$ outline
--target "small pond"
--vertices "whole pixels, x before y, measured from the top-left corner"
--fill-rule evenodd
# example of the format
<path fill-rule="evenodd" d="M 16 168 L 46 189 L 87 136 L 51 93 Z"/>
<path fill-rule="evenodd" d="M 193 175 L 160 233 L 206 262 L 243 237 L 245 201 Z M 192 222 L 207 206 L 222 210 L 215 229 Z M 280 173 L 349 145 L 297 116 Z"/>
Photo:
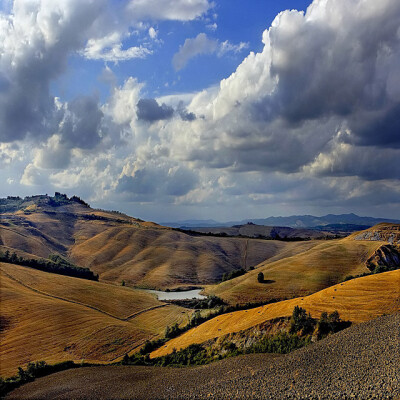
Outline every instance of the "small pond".
<path fill-rule="evenodd" d="M 151 293 L 157 295 L 159 301 L 160 300 L 177 300 L 194 299 L 192 298 L 200 299 L 204 299 L 207 297 L 205 296 L 200 294 L 200 293 L 202 289 L 197 289 L 193 290 L 175 292 L 171 291 L 169 292 L 153 290 L 145 290 L 146 292 Z"/>

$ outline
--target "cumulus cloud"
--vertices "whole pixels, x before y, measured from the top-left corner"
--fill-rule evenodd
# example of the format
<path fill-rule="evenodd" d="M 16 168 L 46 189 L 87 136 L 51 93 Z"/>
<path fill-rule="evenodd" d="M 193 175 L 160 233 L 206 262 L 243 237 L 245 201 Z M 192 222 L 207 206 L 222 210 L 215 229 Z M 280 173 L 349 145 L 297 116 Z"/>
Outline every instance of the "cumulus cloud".
<path fill-rule="evenodd" d="M 276 170 L 288 173 L 301 171 L 303 167 L 314 162 L 318 155 L 329 151 L 332 140 L 342 127 L 350 129 L 353 145 L 375 146 L 375 158 L 369 159 L 372 166 L 375 159 L 384 158 L 385 148 L 398 146 L 398 114 L 400 101 L 398 95 L 399 80 L 394 78 L 393 69 L 398 63 L 400 48 L 398 29 L 400 22 L 400 3 L 389 0 L 377 7 L 371 0 L 359 0 L 351 4 L 343 0 L 336 1 L 328 0 L 323 2 L 314 2 L 305 13 L 296 11 L 284 11 L 277 16 L 272 25 L 263 35 L 264 50 L 260 53 L 251 53 L 230 77 L 222 81 L 217 92 L 201 93 L 193 99 L 188 109 L 198 115 L 203 115 L 204 119 L 196 122 L 199 132 L 199 141 L 185 151 L 189 159 L 217 167 L 231 167 L 241 170 Z M 392 175 L 398 172 L 395 168 Z"/>
<path fill-rule="evenodd" d="M 216 53 L 220 57 L 229 52 L 237 53 L 248 47 L 248 44 L 243 42 L 237 45 L 231 44 L 228 40 L 221 43 L 217 40 L 208 38 L 205 33 L 201 33 L 192 39 L 186 39 L 184 43 L 173 57 L 172 63 L 176 71 L 178 71 L 184 68 L 190 59 L 202 54 L 209 54 Z"/>
<path fill-rule="evenodd" d="M 82 55 L 88 59 L 115 62 L 129 60 L 135 58 L 144 58 L 152 53 L 152 51 L 142 46 L 134 46 L 126 49 L 122 49 L 123 44 L 119 33 L 115 32 L 107 36 L 97 39 L 89 39 L 85 48 L 82 52 Z"/>
<path fill-rule="evenodd" d="M 36 3 L 16 1 L 12 15 L 0 15 L 0 139 L 10 145 L 27 137 L 37 139 L 35 149 L 25 155 L 21 184 L 38 185 L 50 181 L 53 186 L 65 185 L 90 198 L 119 198 L 135 202 L 178 202 L 182 207 L 200 204 L 212 210 L 215 203 L 221 212 L 266 205 L 269 214 L 284 207 L 288 212 L 302 204 L 304 213 L 319 207 L 330 207 L 330 211 L 350 206 L 366 212 L 385 205 L 385 212 L 398 212 L 400 194 L 399 143 L 400 83 L 400 3 L 395 0 L 334 0 L 314 1 L 305 13 L 291 10 L 280 13 L 262 36 L 262 52 L 248 54 L 233 73 L 218 85 L 200 92 L 154 98 L 143 90 L 145 84 L 132 77 L 119 85 L 108 69 L 103 77 L 111 84 L 111 96 L 102 105 L 94 96 L 81 96 L 65 103 L 53 97 L 49 89 L 52 80 L 64 71 L 68 54 L 90 50 L 94 54 L 124 58 L 130 56 L 121 44 L 126 36 L 125 28 L 118 29 L 105 16 L 106 2 L 65 1 L 59 2 Z M 198 0 L 184 1 L 132 0 L 124 11 L 132 21 L 165 19 L 188 20 L 197 18 L 210 8 L 210 2 Z M 245 45 L 218 41 L 202 33 L 195 38 L 187 39 L 173 59 L 174 68 L 179 71 L 194 57 L 203 54 L 221 55 L 245 50 Z M 0 146 L 0 162 L 5 171 L 18 157 L 20 150 Z M 156 36 L 147 23 L 143 30 L 145 36 Z M 86 28 L 78 31 L 76 21 Z"/>
<path fill-rule="evenodd" d="M 0 13 L 0 52 L 2 56 L 0 60 L 0 140 L 6 142 L 24 139 L 27 135 L 45 140 L 53 134 L 62 117 L 57 107 L 56 102 L 49 89 L 52 81 L 66 71 L 68 56 L 78 53 L 89 59 L 119 62 L 133 58 L 144 58 L 153 52 L 141 45 L 124 48 L 123 42 L 130 37 L 133 25 L 142 23 L 143 19 L 187 21 L 198 17 L 209 9 L 211 4 L 206 0 L 184 0 L 169 2 L 157 0 L 147 1 L 135 0 L 123 2 L 119 7 L 113 7 L 105 0 L 88 0 L 83 3 L 77 0 L 62 0 L 58 1 L 42 0 L 31 2 L 14 0 L 10 14 Z M 154 37 L 157 32 L 153 29 L 148 32 Z"/>
<path fill-rule="evenodd" d="M 197 186 L 198 178 L 194 172 L 187 168 L 169 163 L 157 164 L 154 162 L 143 165 L 139 162 L 133 162 L 125 165 L 122 173 L 118 181 L 117 192 L 128 194 L 130 199 L 134 199 L 138 201 L 150 202 L 167 197 L 173 198 L 185 195 Z"/>
<path fill-rule="evenodd" d="M 168 106 L 164 103 L 160 105 L 158 103 L 155 99 L 145 99 L 143 98 L 138 101 L 137 106 L 137 115 L 138 119 L 146 121 L 151 122 L 168 119 L 172 117 L 174 111 L 172 107 Z"/>
<path fill-rule="evenodd" d="M 39 137 L 45 137 L 50 135 L 59 117 L 54 99 L 50 94 L 49 90 L 50 82 L 65 70 L 68 54 L 80 48 L 84 43 L 96 19 L 101 13 L 105 5 L 105 1 L 90 1 L 83 3 L 72 1 L 52 2 L 48 1 L 28 2 L 16 0 L 13 5 L 13 11 L 11 15 L 0 14 L 0 52 L 2 56 L 0 60 L 1 81 L 3 89 L 0 93 L 0 141 L 10 141 L 23 139 L 27 135 Z"/>

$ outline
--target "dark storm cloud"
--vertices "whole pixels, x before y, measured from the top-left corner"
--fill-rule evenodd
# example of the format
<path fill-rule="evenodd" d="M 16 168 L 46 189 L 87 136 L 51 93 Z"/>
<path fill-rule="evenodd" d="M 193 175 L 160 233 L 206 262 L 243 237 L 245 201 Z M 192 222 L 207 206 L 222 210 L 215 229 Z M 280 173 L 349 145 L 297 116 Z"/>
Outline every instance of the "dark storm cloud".
<path fill-rule="evenodd" d="M 371 0 L 327 0 L 322 2 L 315 1 L 304 14 L 297 11 L 285 11 L 278 15 L 272 25 L 263 35 L 264 48 L 261 53 L 249 55 L 231 76 L 222 82 L 216 95 L 211 94 L 203 109 L 190 108 L 197 114 L 206 114 L 202 136 L 187 154 L 188 159 L 215 168 L 229 167 L 241 171 L 278 171 L 286 173 L 305 171 L 305 166 L 312 165 L 319 176 L 356 176 L 371 180 L 400 177 L 398 169 L 384 166 L 386 150 L 399 149 L 400 141 L 400 37 L 398 31 L 400 24 L 400 1 L 386 0 L 379 4 Z M 341 141 L 336 139 L 338 132 L 350 130 L 346 140 L 359 150 L 352 150 L 354 160 L 340 149 Z M 369 154 L 367 163 L 362 153 Z M 374 149 L 370 152 L 365 149 L 366 145 Z M 316 167 L 315 162 L 326 162 Z M 394 160 L 388 152 L 387 159 Z"/>
<path fill-rule="evenodd" d="M 340 0 L 335 5 L 335 13 L 329 14 L 331 5 L 328 4 L 324 15 L 314 4 L 314 17 L 312 9 L 307 12 L 310 16 L 305 24 L 304 19 L 297 13 L 288 13 L 282 16 L 280 25 L 271 28 L 269 32 L 271 47 L 271 76 L 280 79 L 272 100 L 274 108 L 287 120 L 294 123 L 307 119 L 315 119 L 325 115 L 348 116 L 360 109 L 377 110 L 384 108 L 388 100 L 386 91 L 387 79 L 387 69 L 386 62 L 393 62 L 398 55 L 399 47 L 398 27 L 400 26 L 400 4 L 396 2 L 386 2 L 386 7 L 378 7 L 363 1 L 354 6 L 355 10 L 349 9 L 349 5 Z M 293 28 L 289 29 L 287 24 L 292 24 Z"/>
<path fill-rule="evenodd" d="M 50 10 L 40 3 L 14 2 L 14 13 L 10 16 L 0 15 L 1 20 L 0 29 L 0 52 L 2 56 L 0 60 L 0 70 L 3 77 L 1 81 L 6 82 L 0 90 L 0 141 L 7 142 L 24 139 L 28 133 L 33 137 L 45 138 L 53 133 L 59 120 L 59 116 L 55 104 L 54 99 L 49 90 L 50 82 L 58 76 L 65 70 L 68 55 L 73 51 L 79 49 L 84 43 L 87 32 L 104 7 L 104 1 L 99 1 L 95 3 L 88 2 L 77 7 L 74 2 L 66 3 L 64 7 L 55 7 Z M 24 26 L 27 20 L 33 18 L 37 21 L 36 25 L 30 27 Z"/>
<path fill-rule="evenodd" d="M 90 149 L 96 146 L 101 140 L 100 131 L 103 114 L 99 108 L 97 100 L 95 98 L 87 96 L 82 96 L 71 101 L 68 105 L 67 111 L 61 124 L 61 128 L 60 132 L 63 140 L 67 147 L 73 148 Z"/>
<path fill-rule="evenodd" d="M 148 201 L 152 202 L 167 196 L 183 196 L 196 187 L 198 180 L 197 175 L 192 171 L 183 167 L 168 168 L 168 166 L 149 166 L 136 169 L 131 176 L 124 175 L 119 179 L 117 187 L 117 192 L 122 193 L 127 193 L 134 197 L 139 201 Z"/>
<path fill-rule="evenodd" d="M 143 120 L 149 122 L 154 122 L 160 120 L 164 120 L 168 119 L 172 117 L 174 112 L 173 108 L 164 104 L 159 105 L 157 101 L 151 98 L 147 99 L 142 98 L 138 101 L 137 106 L 137 115 L 139 120 Z"/>
<path fill-rule="evenodd" d="M 356 116 L 349 121 L 349 127 L 356 136 L 355 143 L 363 145 L 377 146 L 387 148 L 400 148 L 400 103 L 386 110 L 371 113 L 371 115 L 367 113 Z"/>

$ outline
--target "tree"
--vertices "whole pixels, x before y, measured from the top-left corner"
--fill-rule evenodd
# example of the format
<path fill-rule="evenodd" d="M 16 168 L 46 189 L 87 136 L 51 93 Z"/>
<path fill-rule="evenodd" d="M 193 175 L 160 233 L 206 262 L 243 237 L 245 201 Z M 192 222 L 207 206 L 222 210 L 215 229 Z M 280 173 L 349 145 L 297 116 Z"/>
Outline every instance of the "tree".
<path fill-rule="evenodd" d="M 264 274 L 261 272 L 259 272 L 257 278 L 257 279 L 259 283 L 263 283 L 264 281 Z"/>

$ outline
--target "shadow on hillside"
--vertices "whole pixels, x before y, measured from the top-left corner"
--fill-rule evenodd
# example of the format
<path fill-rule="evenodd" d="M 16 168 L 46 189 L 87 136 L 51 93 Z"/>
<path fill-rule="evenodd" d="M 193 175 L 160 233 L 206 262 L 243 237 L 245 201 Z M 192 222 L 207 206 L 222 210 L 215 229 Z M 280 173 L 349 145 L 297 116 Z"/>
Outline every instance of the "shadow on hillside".
<path fill-rule="evenodd" d="M 275 282 L 275 280 L 273 280 L 263 279 L 260 283 L 266 284 L 270 284 Z"/>

